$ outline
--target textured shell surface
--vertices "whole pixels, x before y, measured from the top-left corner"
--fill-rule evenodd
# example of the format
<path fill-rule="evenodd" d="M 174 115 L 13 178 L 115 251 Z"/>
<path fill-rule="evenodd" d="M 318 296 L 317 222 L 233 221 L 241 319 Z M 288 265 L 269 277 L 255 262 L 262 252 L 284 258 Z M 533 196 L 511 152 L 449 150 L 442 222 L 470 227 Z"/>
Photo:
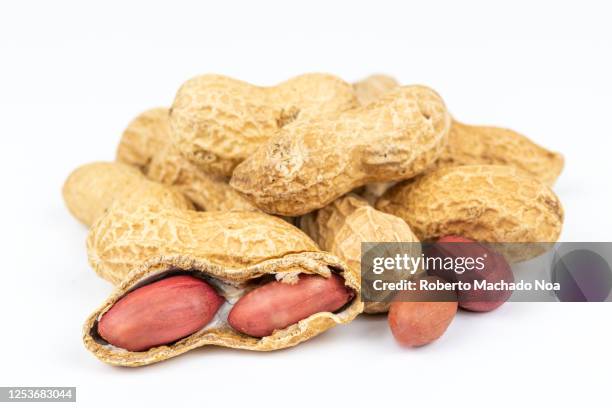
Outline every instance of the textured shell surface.
<path fill-rule="evenodd" d="M 160 256 L 180 255 L 203 258 L 227 268 L 242 268 L 275 256 L 298 252 L 319 250 L 316 244 L 305 234 L 297 228 L 277 217 L 257 212 L 200 212 L 140 204 L 138 199 L 130 206 L 122 205 L 112 209 L 91 228 L 87 241 L 88 256 L 90 264 L 99 275 L 110 282 L 117 284 L 132 270 L 149 258 Z"/>
<path fill-rule="evenodd" d="M 359 296 L 359 277 L 338 258 L 325 252 L 315 251 L 282 255 L 278 254 L 254 264 L 235 269 L 212 262 L 204 256 L 191 254 L 157 257 L 146 261 L 126 276 L 110 297 L 86 319 L 83 329 L 83 340 L 86 347 L 99 359 L 108 364 L 124 366 L 141 366 L 165 360 L 202 346 L 211 345 L 258 351 L 270 351 L 294 346 L 315 336 L 336 325 L 351 322 L 364 308 Z M 139 286 L 164 276 L 170 271 L 188 271 L 194 275 L 211 282 L 226 299 L 226 303 L 221 308 L 211 323 L 195 333 L 174 343 L 156 347 L 140 352 L 132 352 L 107 344 L 97 334 L 97 321 L 125 294 Z M 298 273 L 318 274 L 327 277 L 332 273 L 337 273 L 344 277 L 345 285 L 354 290 L 357 296 L 339 311 L 316 313 L 286 328 L 276 330 L 269 336 L 258 338 L 242 334 L 232 329 L 227 323 L 227 315 L 234 301 L 231 294 L 246 284 L 264 275 L 271 275 L 280 280 L 289 275 L 294 276 Z"/>
<path fill-rule="evenodd" d="M 422 241 L 430 241 L 446 235 L 456 235 L 482 242 L 512 243 L 517 242 L 556 242 L 561 232 L 564 216 L 560 201 L 549 187 L 515 167 L 495 165 L 472 165 L 438 169 L 413 181 L 402 182 L 389 190 L 378 201 L 376 206 L 379 210 L 402 217 Z"/>
<path fill-rule="evenodd" d="M 453 119 L 448 138 L 448 143 L 435 167 L 443 167 L 465 165 L 487 164 L 508 165 L 516 167 L 529 173 L 534 177 L 550 186 L 554 184 L 563 169 L 564 161 L 563 156 L 538 145 L 525 136 L 512 130 L 498 127 L 467 125 Z M 380 98 L 400 84 L 393 78 L 385 75 L 373 75 L 353 84 L 358 100 L 362 106 Z"/>
<path fill-rule="evenodd" d="M 230 186 L 227 178 L 207 174 L 192 163 L 188 161 L 172 146 L 168 146 L 152 158 L 146 173 L 147 177 L 166 185 L 174 186 L 186 196 L 200 209 L 208 211 L 260 211 Z"/>
<path fill-rule="evenodd" d="M 303 119 L 322 116 L 355 107 L 357 103 L 351 85 L 332 75 L 312 73 L 299 76 L 273 87 L 261 87 L 220 75 L 202 75 L 189 80 L 181 86 L 175 98 L 170 115 L 173 140 L 181 154 L 208 172 L 223 176 L 230 176 L 234 167 L 254 151 L 257 147 L 270 139 L 277 131 L 298 118 Z"/>
<path fill-rule="evenodd" d="M 71 213 L 80 221 L 89 227 L 104 214 L 109 208 L 117 202 L 131 202 L 131 197 L 138 197 L 141 202 L 155 202 L 161 205 L 178 208 L 189 209 L 193 208 L 189 200 L 178 191 L 154 182 L 148 181 L 137 168 L 122 163 L 104 162 L 96 162 L 80 166 L 70 174 L 63 187 L 63 195 L 66 205 Z"/>
<path fill-rule="evenodd" d="M 172 143 L 170 136 L 169 110 L 165 108 L 156 108 L 145 111 L 134 119 L 128 126 L 123 134 L 117 150 L 117 161 L 138 167 L 149 179 L 175 188 L 186 196 L 200 209 L 210 211 L 228 211 L 233 210 L 256 211 L 255 207 L 229 186 L 227 178 L 211 175 L 203 171 L 180 155 Z"/>
<path fill-rule="evenodd" d="M 450 125 L 450 118 L 440 97 L 431 89 L 420 86 L 407 86 L 398 88 L 377 101 L 367 106 L 344 112 L 332 117 L 294 122 L 281 130 L 273 140 L 262 146 L 235 169 L 230 184 L 265 212 L 291 216 L 301 215 L 322 207 L 355 188 L 371 182 L 380 182 L 407 179 L 422 172 L 432 165 L 442 152 Z"/>
<path fill-rule="evenodd" d="M 382 74 L 374 74 L 354 83 L 353 87 L 360 106 L 364 106 L 376 101 L 390 91 L 401 85 L 394 77 Z M 390 187 L 396 183 L 392 182 L 382 182 L 380 183 L 372 183 L 365 185 L 359 195 L 367 200 L 369 204 L 373 205 L 380 196 Z"/>
<path fill-rule="evenodd" d="M 417 238 L 404 220 L 393 215 L 376 210 L 364 200 L 353 195 L 349 195 L 336 200 L 329 205 L 315 212 L 302 217 L 302 229 L 308 233 L 323 250 L 328 251 L 338 256 L 346 262 L 348 266 L 361 276 L 361 242 L 419 242 Z M 389 304 L 384 302 L 367 302 L 364 309 L 365 313 L 382 313 L 388 310 Z"/>
<path fill-rule="evenodd" d="M 132 120 L 124 131 L 117 149 L 116 156 L 117 161 L 123 163 L 131 165 L 140 169 L 145 173 L 152 158 L 161 150 L 171 143 L 170 138 L 169 111 L 166 107 L 159 107 L 145 111 Z"/>
<path fill-rule="evenodd" d="M 449 135 L 448 145 L 437 163 L 438 167 L 463 165 L 482 164 L 507 165 L 516 167 L 530 174 L 535 178 L 552 187 L 563 168 L 564 160 L 562 155 L 548 150 L 536 144 L 526 137 L 512 130 L 497 127 L 475 126 L 466 125 L 454 120 Z"/>
<path fill-rule="evenodd" d="M 388 92 L 400 86 L 399 82 L 394 78 L 390 76 L 381 74 L 373 74 L 353 84 L 354 91 L 358 100 L 359 104 L 363 106 L 373 102 L 379 99 Z"/>

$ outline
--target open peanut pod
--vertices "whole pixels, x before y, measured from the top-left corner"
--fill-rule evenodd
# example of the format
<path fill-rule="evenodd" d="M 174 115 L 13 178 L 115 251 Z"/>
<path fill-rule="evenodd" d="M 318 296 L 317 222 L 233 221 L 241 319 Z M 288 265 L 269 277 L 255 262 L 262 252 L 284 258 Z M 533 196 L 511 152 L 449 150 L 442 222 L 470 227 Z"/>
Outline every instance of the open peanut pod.
<path fill-rule="evenodd" d="M 106 363 L 123 366 L 141 366 L 164 360 L 205 345 L 213 345 L 259 351 L 270 351 L 294 346 L 315 336 L 338 324 L 347 323 L 354 319 L 363 309 L 359 294 L 359 277 L 340 260 L 331 254 L 313 251 L 309 252 L 279 254 L 244 267 L 232 267 L 233 262 L 241 257 L 240 253 L 228 254 L 228 260 L 223 262 L 181 253 L 170 253 L 148 260 L 129 274 L 108 299 L 87 318 L 84 327 L 83 338 L 85 345 L 97 358 Z M 105 315 L 131 293 L 169 276 L 178 274 L 191 276 L 202 280 L 213 288 L 221 300 L 211 318 L 200 328 L 185 337 L 137 351 L 132 351 L 111 344 L 100 335 L 99 326 Z M 267 320 L 267 331 L 273 330 L 261 336 L 247 334 L 253 319 Z M 136 326 L 144 326 L 153 332 L 162 330 L 159 323 L 146 326 L 147 318 L 140 309 Z M 250 321 L 242 317 L 231 317 L 242 300 L 249 303 L 240 309 L 252 315 Z M 309 286 L 305 292 L 299 287 L 300 282 L 312 276 L 321 281 Z M 265 307 L 274 307 L 273 316 L 265 313 Z M 332 278 L 341 288 L 326 285 Z M 159 310 L 159 304 L 146 309 L 153 313 Z M 289 290 L 286 296 L 279 295 L 279 290 Z M 303 300 L 310 296 L 306 302 L 308 310 L 304 310 Z M 110 327 L 125 331 L 119 324 Z M 163 313 L 156 318 L 162 320 L 167 314 Z M 237 321 L 246 321 L 246 326 L 241 326 Z M 260 303 L 261 307 L 253 307 L 253 303 Z M 285 307 L 279 307 L 284 301 Z M 269 285 L 275 286 L 271 291 Z"/>
<path fill-rule="evenodd" d="M 123 204 L 114 207 L 91 228 L 88 240 L 88 254 L 92 265 L 100 276 L 118 285 L 114 293 L 86 321 L 84 331 L 84 341 L 88 349 L 104 362 L 117 365 L 136 366 L 160 361 L 207 344 L 255 350 L 273 350 L 292 346 L 310 338 L 339 323 L 349 322 L 362 311 L 359 276 L 337 257 L 319 250 L 318 246 L 303 232 L 280 218 L 257 212 L 201 212 L 148 205 L 134 208 Z M 170 281 L 175 275 L 185 275 L 182 282 Z"/>

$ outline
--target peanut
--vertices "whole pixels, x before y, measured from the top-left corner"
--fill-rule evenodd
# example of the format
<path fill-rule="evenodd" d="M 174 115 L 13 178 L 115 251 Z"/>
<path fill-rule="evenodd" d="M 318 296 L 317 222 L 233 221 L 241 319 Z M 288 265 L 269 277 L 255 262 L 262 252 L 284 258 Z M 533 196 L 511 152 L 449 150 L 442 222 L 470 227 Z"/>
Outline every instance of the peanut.
<path fill-rule="evenodd" d="M 87 348 L 101 360 L 114 365 L 135 366 L 150 364 L 176 356 L 198 347 L 209 345 L 260 351 L 276 350 L 296 345 L 313 337 L 336 325 L 351 322 L 364 309 L 359 296 L 360 289 L 359 276 L 338 258 L 328 253 L 316 250 L 300 250 L 298 245 L 287 245 L 285 253 L 275 234 L 265 235 L 271 229 L 259 228 L 252 231 L 260 238 L 254 242 L 244 238 L 243 245 L 236 245 L 229 230 L 215 232 L 218 247 L 225 245 L 226 257 L 209 257 L 205 246 L 192 250 L 182 239 L 181 231 L 177 230 L 174 249 L 144 261 L 127 274 L 114 291 L 85 321 L 82 337 Z M 170 278 L 164 279 L 169 274 L 186 274 L 205 281 L 214 287 L 214 292 L 226 300 L 212 320 L 204 319 L 198 320 L 192 313 L 195 309 L 187 299 L 193 298 L 187 290 L 181 289 L 173 294 L 166 286 Z M 231 319 L 248 317 L 249 304 L 266 313 L 253 317 L 260 327 L 272 328 L 271 334 L 258 333 L 244 334 L 230 326 L 228 312 L 233 313 Z M 117 311 L 132 324 L 124 330 L 120 322 L 112 325 L 110 333 L 106 322 L 99 331 L 100 322 L 106 314 Z M 249 248 L 257 249 L 258 245 L 268 246 L 265 257 L 249 261 L 241 258 L 249 254 Z M 139 296 L 137 290 L 148 290 L 147 282 L 164 286 L 161 295 Z M 129 312 L 122 312 L 121 301 L 137 296 L 137 305 L 148 309 L 129 308 Z M 158 326 L 154 316 L 161 314 L 161 309 L 177 318 Z M 142 245 L 155 244 L 155 235 L 142 235 Z M 247 219 L 234 237 L 241 237 L 240 233 L 248 232 L 244 225 L 257 223 Z M 250 212 L 234 216 L 239 220 L 249 216 L 260 217 L 264 214 Z M 116 340 L 110 336 L 115 332 L 125 336 Z M 177 313 L 172 312 L 174 304 L 180 306 Z M 101 337 L 118 346 L 110 347 Z M 134 352 L 122 346 L 142 350 Z M 169 233 L 172 227 L 168 226 L 164 232 Z M 143 326 L 138 321 L 152 324 Z M 295 299 L 302 299 L 305 303 L 301 304 Z M 267 310 L 264 304 L 273 305 Z M 153 314 L 144 311 L 152 308 Z M 230 219 L 236 213 L 228 213 Z M 268 284 L 271 278 L 277 281 Z"/>
<path fill-rule="evenodd" d="M 200 209 L 210 211 L 228 211 L 232 210 L 247 211 L 253 211 L 257 209 L 230 187 L 226 178 L 218 177 L 206 173 L 184 159 L 172 144 L 170 136 L 169 111 L 165 108 L 157 108 L 146 111 L 134 119 L 128 126 L 124 132 L 118 147 L 116 157 L 117 161 L 138 167 L 149 179 L 175 188 L 186 196 Z"/>
<path fill-rule="evenodd" d="M 404 220 L 398 217 L 375 210 L 363 200 L 354 195 L 350 195 L 338 199 L 314 213 L 307 214 L 301 218 L 301 227 L 323 250 L 328 251 L 338 256 L 346 262 L 349 267 L 359 274 L 361 273 L 361 242 L 418 242 L 418 240 Z M 389 302 L 366 302 L 363 310 L 367 313 L 379 313 L 386 312 L 389 306 Z"/>
<path fill-rule="evenodd" d="M 415 347 L 426 345 L 436 340 L 442 336 L 452 321 L 457 311 L 457 305 L 456 294 L 451 291 L 421 291 L 415 290 L 414 293 L 401 293 L 401 300 L 392 302 L 389 310 L 388 321 L 391 331 L 397 342 L 404 346 Z M 429 282 L 444 281 L 439 278 L 429 277 L 420 278 Z M 437 301 L 438 296 L 445 300 Z"/>
<path fill-rule="evenodd" d="M 461 289 L 457 291 L 459 306 L 463 309 L 478 312 L 486 312 L 491 311 L 499 307 L 512 295 L 512 291 L 506 290 L 492 291 L 475 288 L 474 280 L 483 281 L 490 283 L 504 282 L 509 283 L 514 282 L 514 276 L 511 267 L 502 255 L 472 240 L 455 236 L 447 236 L 439 239 L 429 250 L 430 255 L 457 258 L 472 258 L 483 257 L 484 269 L 471 268 L 459 274 L 445 269 L 439 269 L 429 270 L 428 273 L 441 277 L 450 282 L 465 282 L 470 284 L 471 290 Z"/>
<path fill-rule="evenodd" d="M 127 294 L 116 303 L 101 317 L 98 326 L 98 331 L 101 337 L 113 345 L 131 351 L 143 351 L 152 347 L 170 343 L 190 335 L 204 327 L 211 321 L 224 300 L 215 291 L 212 287 L 202 280 L 189 276 L 175 276 L 158 281 L 139 288 Z"/>
<path fill-rule="evenodd" d="M 335 76 L 321 74 L 307 74 L 293 78 L 274 87 L 264 88 L 219 75 L 205 75 L 194 78 L 183 84 L 177 94 L 171 109 L 171 125 L 174 142 L 181 154 L 207 172 L 222 176 L 230 176 L 234 167 L 246 158 L 260 145 L 268 140 L 280 129 L 297 119 L 307 119 L 326 115 L 355 107 L 357 103 L 350 85 Z"/>
<path fill-rule="evenodd" d="M 235 169 L 230 184 L 265 212 L 290 216 L 301 215 L 324 206 L 353 189 L 371 182 L 380 182 L 406 179 L 421 173 L 438 158 L 446 141 L 450 119 L 443 102 L 436 93 L 427 88 L 419 86 L 399 87 L 371 105 L 341 113 L 335 116 L 308 121 L 297 121 L 279 131 L 274 139 L 262 146 Z"/>
<path fill-rule="evenodd" d="M 421 241 L 431 241 L 447 235 L 456 235 L 481 242 L 500 242 L 504 243 L 521 242 L 535 243 L 540 242 L 555 242 L 560 234 L 563 222 L 563 210 L 557 197 L 547 186 L 518 169 L 506 166 L 474 165 L 439 169 L 416 180 L 400 183 L 388 191 L 377 201 L 376 208 L 404 219 Z"/>
<path fill-rule="evenodd" d="M 255 337 L 263 337 L 271 335 L 275 330 L 286 328 L 311 315 L 322 312 L 335 312 L 351 300 L 355 293 L 345 286 L 342 278 L 334 274 L 329 278 L 310 275 L 301 275 L 296 283 L 292 284 L 277 282 L 268 283 L 250 292 L 239 300 L 232 309 L 228 317 L 228 321 L 232 328 L 242 333 Z"/>
<path fill-rule="evenodd" d="M 550 186 L 554 184 L 562 170 L 564 162 L 563 156 L 558 153 L 550 151 L 536 144 L 524 136 L 511 130 L 497 127 L 477 126 L 472 126 L 453 120 L 448 139 L 448 143 L 435 167 L 484 164 L 510 165 L 529 173 L 535 178 Z M 380 98 L 400 84 L 393 78 L 385 75 L 373 75 L 353 85 L 358 99 L 361 105 L 365 105 Z M 376 189 L 369 192 L 375 193 Z"/>
<path fill-rule="evenodd" d="M 171 188 L 148 180 L 134 167 L 119 163 L 101 162 L 96 162 L 79 167 L 70 174 L 63 187 L 63 194 L 64 200 L 69 210 L 76 218 L 87 226 L 91 226 L 113 205 L 117 205 L 121 202 L 133 202 L 136 198 L 139 203 L 147 203 L 176 208 L 187 209 L 193 208 L 191 202 L 179 192 Z"/>

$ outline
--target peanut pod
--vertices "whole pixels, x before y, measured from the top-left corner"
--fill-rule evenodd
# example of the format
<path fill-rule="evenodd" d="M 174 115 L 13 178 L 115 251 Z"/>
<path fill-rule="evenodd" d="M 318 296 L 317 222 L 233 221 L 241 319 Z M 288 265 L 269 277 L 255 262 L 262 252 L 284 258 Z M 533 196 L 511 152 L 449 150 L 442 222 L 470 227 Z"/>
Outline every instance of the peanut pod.
<path fill-rule="evenodd" d="M 548 150 L 536 144 L 524 136 L 511 130 L 497 127 L 473 126 L 463 124 L 455 120 L 451 127 L 448 144 L 442 155 L 436 164 L 439 167 L 482 164 L 501 165 L 513 166 L 526 172 L 536 179 L 550 186 L 554 184 L 563 169 L 564 160 L 562 155 Z"/>
<path fill-rule="evenodd" d="M 185 195 L 200 209 L 208 211 L 228 211 L 233 210 L 256 211 L 255 207 L 229 186 L 227 179 L 207 174 L 182 157 L 172 144 L 170 138 L 169 111 L 165 108 L 156 108 L 144 112 L 134 119 L 128 126 L 124 132 L 118 147 L 116 157 L 117 161 L 138 167 L 149 179 L 174 187 Z"/>
<path fill-rule="evenodd" d="M 116 159 L 119 162 L 131 165 L 138 168 L 145 174 L 148 167 L 151 161 L 159 152 L 171 144 L 170 136 L 169 113 L 168 109 L 164 107 L 156 107 L 143 112 L 131 121 L 123 132 L 119 145 L 117 146 Z"/>
<path fill-rule="evenodd" d="M 301 228 L 324 250 L 330 252 L 344 260 L 351 269 L 361 276 L 361 242 L 419 242 L 405 221 L 398 217 L 376 210 L 361 199 L 354 195 L 349 195 L 336 200 L 327 206 L 317 211 L 301 217 Z M 382 313 L 388 310 L 390 302 L 366 302 L 364 308 L 365 313 Z M 419 251 L 413 255 L 421 255 Z"/>
<path fill-rule="evenodd" d="M 168 252 L 148 260 L 131 272 L 119 285 L 110 297 L 88 317 L 84 325 L 83 338 L 86 348 L 102 361 L 113 365 L 128 366 L 140 366 L 164 360 L 205 345 L 214 345 L 232 348 L 260 351 L 270 351 L 294 346 L 315 336 L 338 324 L 348 323 L 360 313 L 363 307 L 359 297 L 359 277 L 340 260 L 331 254 L 322 252 L 270 253 L 268 258 L 246 264 L 243 258 L 246 254 L 232 247 L 231 242 L 227 242 L 226 257 L 213 260 L 194 252 L 189 245 L 183 248 L 177 247 L 175 253 Z M 110 344 L 101 337 L 98 331 L 98 323 L 110 309 L 128 293 L 142 286 L 177 273 L 190 275 L 208 282 L 225 301 L 210 322 L 194 333 L 171 343 L 152 347 L 142 351 L 130 351 Z M 342 282 L 356 295 L 339 310 L 318 312 L 303 318 L 287 327 L 274 330 L 271 334 L 260 337 L 255 337 L 239 332 L 228 323 L 228 314 L 244 295 L 274 279 L 281 281 L 288 285 L 298 282 L 299 276 L 314 275 L 331 278 L 334 273 L 343 278 Z"/>
<path fill-rule="evenodd" d="M 234 167 L 246 158 L 260 145 L 266 142 L 280 129 L 297 119 L 305 119 L 322 116 L 352 108 L 357 104 L 351 85 L 332 75 L 320 74 L 306 74 L 291 79 L 273 87 L 260 87 L 219 75 L 205 75 L 196 77 L 184 83 L 178 91 L 171 109 L 170 121 L 175 145 L 184 156 L 207 172 L 223 176 L 230 176 Z"/>
<path fill-rule="evenodd" d="M 136 198 L 139 203 L 146 203 L 176 208 L 189 209 L 193 208 L 192 204 L 185 196 L 175 189 L 148 180 L 134 167 L 119 163 L 103 162 L 96 162 L 81 166 L 71 173 L 64 184 L 62 193 L 66 205 L 73 216 L 86 225 L 90 226 L 103 215 L 112 206 L 120 202 L 133 204 Z"/>
<path fill-rule="evenodd" d="M 422 241 L 432 241 L 444 236 L 455 235 L 481 242 L 506 243 L 551 243 L 557 240 L 561 232 L 563 221 L 563 210 L 559 200 L 549 187 L 524 172 L 513 167 L 488 165 L 473 165 L 438 169 L 413 181 L 403 182 L 390 189 L 378 201 L 375 208 L 403 218 Z"/>
<path fill-rule="evenodd" d="M 324 206 L 353 189 L 372 182 L 392 181 L 410 178 L 426 170 L 442 152 L 450 124 L 450 119 L 443 102 L 437 94 L 428 88 L 419 86 L 409 86 L 398 88 L 372 104 L 330 117 L 306 121 L 298 121 L 286 126 L 267 144 L 262 146 L 235 169 L 230 184 L 264 212 L 292 216 L 301 215 Z"/>

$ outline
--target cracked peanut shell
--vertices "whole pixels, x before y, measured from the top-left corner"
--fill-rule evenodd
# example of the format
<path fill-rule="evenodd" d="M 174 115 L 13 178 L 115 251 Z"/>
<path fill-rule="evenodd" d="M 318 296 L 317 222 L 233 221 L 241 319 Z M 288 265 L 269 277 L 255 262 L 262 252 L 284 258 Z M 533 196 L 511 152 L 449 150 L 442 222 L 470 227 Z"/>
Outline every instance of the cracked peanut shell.
<path fill-rule="evenodd" d="M 294 346 L 315 336 L 338 324 L 349 323 L 363 310 L 359 295 L 359 277 L 338 258 L 330 254 L 316 250 L 300 252 L 291 251 L 273 235 L 270 239 L 264 234 L 259 236 L 270 242 L 267 257 L 257 258 L 252 256 L 251 249 L 261 253 L 261 241 L 245 239 L 237 246 L 232 238 L 225 241 L 226 251 L 224 256 L 209 256 L 205 249 L 196 252 L 189 241 L 181 248 L 181 241 L 174 241 L 177 245 L 169 251 L 143 262 L 127 275 L 108 299 L 87 318 L 83 330 L 83 340 L 87 349 L 103 362 L 114 365 L 127 366 L 139 366 L 155 363 L 184 353 L 192 349 L 207 345 L 214 345 L 232 348 L 259 351 L 270 351 Z M 226 301 L 209 324 L 195 333 L 170 344 L 154 347 L 142 352 L 133 352 L 110 345 L 97 334 L 97 322 L 126 292 L 178 271 L 185 272 L 209 282 Z M 339 311 L 316 313 L 284 329 L 275 330 L 271 335 L 259 338 L 242 334 L 232 329 L 227 322 L 227 315 L 239 297 L 257 285 L 261 278 L 269 277 L 289 283 L 293 282 L 300 273 L 314 274 L 329 277 L 331 273 L 339 273 L 344 279 L 344 284 L 355 292 L 357 296 Z M 218 240 L 233 234 L 222 227 Z M 256 216 L 263 216 L 257 213 L 247 213 Z M 307 247 L 316 246 L 311 241 Z"/>
<path fill-rule="evenodd" d="M 281 129 L 293 121 L 329 115 L 355 107 L 357 103 L 351 85 L 332 75 L 313 73 L 298 76 L 273 87 L 261 87 L 220 75 L 204 75 L 193 78 L 184 83 L 178 91 L 171 109 L 170 120 L 174 144 L 181 154 L 208 173 L 227 177 L 231 176 L 232 170 L 259 146 L 267 141 Z"/>
<path fill-rule="evenodd" d="M 112 208 L 91 227 L 87 240 L 88 261 L 98 275 L 116 285 L 133 269 L 142 264 L 145 260 L 158 256 L 171 254 L 192 256 L 198 259 L 202 258 L 234 268 L 244 267 L 262 261 L 278 254 L 308 251 L 317 251 L 318 247 L 299 229 L 279 218 L 258 212 L 201 212 L 139 204 L 139 200 L 135 200 L 129 208 L 124 205 Z"/>
<path fill-rule="evenodd" d="M 310 120 L 298 121 L 286 126 L 268 143 L 262 146 L 235 169 L 230 184 L 263 211 L 270 213 L 291 216 L 298 216 L 323 207 L 351 190 L 371 182 L 395 181 L 410 178 L 424 171 L 433 164 L 442 152 L 450 125 L 450 119 L 442 99 L 431 89 L 421 86 L 407 86 L 398 88 L 371 105 L 340 113 L 335 116 Z"/>

